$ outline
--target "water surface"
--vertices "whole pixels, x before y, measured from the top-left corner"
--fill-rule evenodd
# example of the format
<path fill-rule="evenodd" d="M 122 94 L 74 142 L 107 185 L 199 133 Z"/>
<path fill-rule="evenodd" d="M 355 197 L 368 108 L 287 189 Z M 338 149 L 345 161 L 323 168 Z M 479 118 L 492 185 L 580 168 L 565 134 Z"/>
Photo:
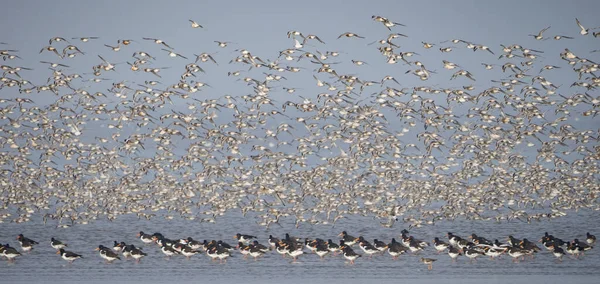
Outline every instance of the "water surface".
<path fill-rule="evenodd" d="M 237 232 L 258 235 L 261 243 L 266 244 L 269 234 L 281 237 L 288 231 L 292 236 L 338 240 L 337 235 L 343 230 L 356 237 L 361 235 L 371 241 L 375 238 L 388 241 L 393 237 L 398 238 L 404 226 L 400 221 L 391 228 L 383 228 L 376 219 L 354 216 L 339 220 L 335 225 L 302 225 L 296 229 L 292 221 L 282 221 L 282 226 L 271 227 L 267 230 L 256 224 L 253 218 L 244 218 L 240 214 L 232 212 L 218 219 L 216 223 L 201 223 L 197 221 L 156 219 L 140 220 L 132 216 L 124 216 L 112 222 L 100 221 L 87 225 L 79 225 L 68 228 L 57 228 L 53 225 L 36 222 L 21 224 L 0 224 L 0 241 L 19 247 L 16 236 L 20 233 L 41 243 L 31 253 L 25 253 L 13 263 L 1 260 L 2 282 L 57 283 L 141 282 L 150 283 L 168 282 L 179 283 L 203 282 L 220 283 L 242 282 L 271 283 L 304 283 L 308 281 L 318 283 L 395 283 L 408 281 L 414 283 L 545 283 L 571 282 L 574 278 L 579 283 L 595 283 L 600 274 L 599 257 L 595 249 L 589 252 L 581 260 L 566 257 L 562 263 L 557 262 L 552 254 L 544 249 L 533 259 L 514 264 L 508 255 L 494 261 L 483 257 L 471 263 L 463 257 L 456 263 L 452 263 L 446 254 L 437 255 L 431 246 L 418 255 L 406 254 L 393 261 L 388 254 L 359 258 L 355 265 L 350 265 L 340 256 L 329 256 L 322 260 L 314 254 L 304 254 L 296 264 L 274 252 L 268 253 L 257 261 L 245 259 L 237 252 L 224 264 L 213 262 L 204 255 L 197 255 L 188 260 L 183 257 L 166 258 L 156 245 L 144 245 L 135 235 L 141 230 L 147 233 L 161 232 L 167 237 L 175 239 L 190 236 L 196 239 L 221 239 L 235 245 L 233 237 Z M 410 234 L 429 242 L 436 236 L 446 240 L 445 234 L 450 231 L 465 237 L 473 233 L 492 239 L 497 238 L 503 242 L 508 235 L 537 241 L 546 231 L 565 240 L 585 239 L 585 232 L 600 232 L 600 225 L 597 221 L 600 213 L 587 211 L 583 212 L 571 212 L 568 216 L 543 222 L 528 223 L 517 221 L 498 223 L 487 221 L 460 220 L 452 222 L 444 222 L 431 226 L 410 229 Z M 107 265 L 94 249 L 101 244 L 111 247 L 114 240 L 141 245 L 148 254 L 139 264 L 129 260 L 117 261 Z M 48 244 L 52 236 L 69 244 L 69 250 L 85 256 L 71 265 L 62 260 Z M 421 256 L 437 258 L 432 271 L 418 261 Z"/>

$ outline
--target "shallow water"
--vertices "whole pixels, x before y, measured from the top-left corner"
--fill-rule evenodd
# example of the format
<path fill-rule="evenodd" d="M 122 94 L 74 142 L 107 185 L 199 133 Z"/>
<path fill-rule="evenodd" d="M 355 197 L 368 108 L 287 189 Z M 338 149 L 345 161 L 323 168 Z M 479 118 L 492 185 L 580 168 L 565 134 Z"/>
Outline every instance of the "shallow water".
<path fill-rule="evenodd" d="M 361 235 L 371 241 L 376 238 L 388 241 L 393 237 L 398 238 L 403 227 L 400 221 L 392 228 L 384 228 L 374 219 L 355 216 L 342 219 L 334 225 L 303 225 L 296 229 L 291 221 L 266 230 L 255 223 L 254 218 L 245 218 L 236 213 L 229 213 L 214 224 L 193 221 L 154 219 L 150 220 L 139 220 L 131 216 L 125 216 L 113 222 L 101 221 L 87 225 L 80 225 L 69 228 L 59 228 L 34 222 L 21 224 L 0 224 L 0 241 L 19 248 L 16 236 L 20 233 L 39 242 L 32 252 L 24 254 L 11 264 L 4 260 L 0 262 L 3 283 L 26 282 L 48 283 L 81 282 L 89 283 L 106 282 L 173 282 L 182 283 L 195 282 L 228 283 L 236 281 L 267 283 L 283 282 L 288 283 L 324 282 L 333 283 L 389 283 L 403 281 L 414 283 L 434 283 L 442 281 L 452 283 L 556 283 L 560 282 L 595 283 L 600 275 L 599 256 L 595 249 L 586 253 L 585 257 L 579 260 L 566 257 L 562 263 L 556 262 L 554 256 L 544 249 L 533 259 L 514 264 L 508 255 L 494 261 L 483 257 L 471 263 L 463 257 L 456 263 L 452 263 L 446 254 L 437 255 L 431 246 L 418 255 L 408 253 L 393 261 L 387 253 L 372 258 L 362 257 L 351 267 L 342 256 L 328 256 L 322 261 L 317 255 L 305 253 L 296 264 L 274 252 L 268 253 L 257 261 L 245 259 L 237 252 L 224 264 L 213 262 L 204 255 L 197 255 L 188 260 L 183 257 L 166 258 L 156 245 L 144 245 L 135 235 L 141 230 L 147 233 L 160 232 L 172 239 L 190 236 L 198 240 L 209 239 L 222 239 L 231 244 L 236 244 L 232 236 L 237 232 L 258 235 L 261 243 L 266 244 L 269 233 L 281 237 L 287 232 L 294 236 L 312 238 L 316 237 L 338 239 L 337 235 L 343 230 L 356 237 Z M 537 241 L 546 231 L 565 240 L 585 239 L 585 232 L 600 233 L 599 212 L 571 212 L 567 217 L 529 224 L 518 221 L 500 224 L 488 221 L 471 221 L 463 220 L 441 223 L 431 226 L 411 229 L 410 234 L 420 239 L 430 241 L 436 236 L 446 240 L 445 234 L 450 231 L 464 237 L 473 233 L 492 239 L 497 238 L 504 241 L 508 235 Z M 148 256 L 139 263 L 129 260 L 117 261 L 107 265 L 94 249 L 101 244 L 111 247 L 114 240 L 121 241 L 143 247 Z M 84 259 L 77 260 L 71 265 L 62 260 L 48 244 L 51 236 L 69 244 L 69 250 L 83 255 Z M 419 260 L 421 256 L 437 258 L 431 272 Z"/>

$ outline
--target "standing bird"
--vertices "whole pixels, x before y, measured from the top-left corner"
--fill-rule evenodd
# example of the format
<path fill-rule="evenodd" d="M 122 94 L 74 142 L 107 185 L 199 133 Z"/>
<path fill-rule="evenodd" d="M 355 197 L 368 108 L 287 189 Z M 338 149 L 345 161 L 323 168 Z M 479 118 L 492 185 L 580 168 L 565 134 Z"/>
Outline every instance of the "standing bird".
<path fill-rule="evenodd" d="M 68 244 L 63 243 L 60 241 L 52 237 L 51 240 L 51 247 L 57 250 L 63 249 L 68 246 L 66 245 Z"/>
<path fill-rule="evenodd" d="M 142 231 L 140 231 L 137 235 L 140 239 L 142 242 L 147 243 L 153 243 L 154 241 L 152 237 L 152 235 L 146 234 Z"/>
<path fill-rule="evenodd" d="M 139 264 L 141 258 L 145 256 L 147 256 L 148 255 L 138 248 L 137 248 L 133 245 L 129 245 L 130 249 L 129 248 L 130 254 Z"/>
<path fill-rule="evenodd" d="M 420 261 L 425 264 L 428 265 L 428 270 L 432 270 L 432 263 L 436 261 L 438 259 L 427 258 L 421 257 Z"/>
<path fill-rule="evenodd" d="M 108 263 L 110 263 L 115 260 L 120 260 L 120 257 L 114 252 L 108 248 L 102 245 L 100 245 L 94 250 L 99 251 L 101 257 L 105 259 Z"/>
<path fill-rule="evenodd" d="M 83 258 L 82 257 L 82 256 L 78 254 L 68 251 L 66 251 L 62 248 L 61 247 L 57 253 L 55 254 L 60 254 L 62 258 L 70 263 L 70 264 L 77 259 Z"/>
<path fill-rule="evenodd" d="M 457 258 L 461 255 L 462 255 L 461 250 L 460 250 L 453 246 L 449 246 L 448 250 L 448 254 L 451 258 L 453 263 L 454 262 L 455 262 Z"/>
<path fill-rule="evenodd" d="M 32 244 L 33 245 L 35 245 L 39 243 L 35 241 L 26 237 L 25 238 L 23 234 L 19 234 L 17 237 L 17 239 L 19 242 L 20 243 L 24 242 L 28 242 Z"/>
<path fill-rule="evenodd" d="M 342 239 L 347 246 L 351 246 L 355 244 L 357 240 L 358 239 L 350 235 L 345 231 L 344 231 L 337 236 L 343 237 L 342 238 Z"/>
<path fill-rule="evenodd" d="M 33 245 L 37 244 L 39 243 L 33 240 L 25 237 L 24 236 L 23 234 L 19 234 L 17 238 L 24 252 L 25 251 L 29 251 L 33 249 Z"/>
<path fill-rule="evenodd" d="M 445 250 L 449 247 L 449 244 L 446 243 L 438 239 L 440 238 L 436 237 L 435 237 L 433 241 L 434 246 L 438 254 Z"/>
<path fill-rule="evenodd" d="M 589 244 L 594 244 L 596 241 L 596 236 L 591 234 L 588 231 L 586 234 L 586 242 Z"/>
<path fill-rule="evenodd" d="M 561 247 L 557 246 L 551 245 L 553 255 L 561 262 L 562 262 L 562 258 L 565 254 L 565 252 Z"/>
<path fill-rule="evenodd" d="M 22 255 L 20 253 L 14 248 L 12 246 L 11 248 L 9 244 L 3 245 L 5 246 L 0 245 L 0 252 L 2 252 L 2 255 L 6 257 L 10 263 L 11 262 L 17 257 Z"/>
<path fill-rule="evenodd" d="M 350 260 L 350 264 L 354 264 L 356 259 L 362 256 L 363 255 L 358 254 L 350 247 L 346 245 L 343 245 L 339 248 L 342 250 L 343 254 L 343 255 L 346 259 Z"/>
<path fill-rule="evenodd" d="M 256 239 L 257 238 L 256 236 L 248 235 L 237 233 L 234 237 L 234 239 L 236 239 L 241 242 L 245 244 L 247 244 Z"/>

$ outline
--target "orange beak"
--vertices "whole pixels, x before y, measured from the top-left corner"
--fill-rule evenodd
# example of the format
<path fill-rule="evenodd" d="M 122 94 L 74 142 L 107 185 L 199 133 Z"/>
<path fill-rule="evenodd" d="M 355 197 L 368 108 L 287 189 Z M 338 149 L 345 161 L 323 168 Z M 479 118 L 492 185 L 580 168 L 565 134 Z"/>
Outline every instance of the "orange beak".
<path fill-rule="evenodd" d="M 138 233 L 138 234 L 135 235 L 138 237 L 142 236 Z"/>
<path fill-rule="evenodd" d="M 57 251 L 56 253 L 57 255 L 60 254 L 60 251 Z"/>
<path fill-rule="evenodd" d="M 98 248 L 93 249 L 96 251 L 97 251 L 101 250 Z"/>

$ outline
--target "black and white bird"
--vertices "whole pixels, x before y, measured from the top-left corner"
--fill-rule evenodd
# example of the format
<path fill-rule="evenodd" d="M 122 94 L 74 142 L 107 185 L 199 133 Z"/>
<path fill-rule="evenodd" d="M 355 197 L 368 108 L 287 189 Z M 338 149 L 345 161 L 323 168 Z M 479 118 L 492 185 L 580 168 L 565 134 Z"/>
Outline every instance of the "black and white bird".
<path fill-rule="evenodd" d="M 593 245 L 596 241 L 596 236 L 591 234 L 588 231 L 586 234 L 586 242 L 591 245 L 592 243 Z"/>
<path fill-rule="evenodd" d="M 57 250 L 63 249 L 67 247 L 67 244 L 64 243 L 58 240 L 53 237 L 51 239 L 50 245 L 51 243 L 51 247 Z"/>
<path fill-rule="evenodd" d="M 56 254 L 60 254 L 62 258 L 70 263 L 72 263 L 76 260 L 82 258 L 82 256 L 78 254 L 68 251 L 67 251 L 62 248 L 60 248 L 57 252 Z"/>
<path fill-rule="evenodd" d="M 234 239 L 236 239 L 240 242 L 244 243 L 245 244 L 249 244 L 249 243 L 257 238 L 256 236 L 249 235 L 237 233 L 234 237 Z"/>
<path fill-rule="evenodd" d="M 100 245 L 94 250 L 99 251 L 101 257 L 110 263 L 115 260 L 120 260 L 120 257 L 114 252 L 110 249 L 102 245 Z"/>
<path fill-rule="evenodd" d="M 16 257 L 21 256 L 21 252 L 20 254 L 15 248 L 9 246 L 11 245 L 7 244 L 5 245 L 0 245 L 0 252 L 1 252 L 3 256 L 7 258 L 9 262 L 12 262 Z"/>
<path fill-rule="evenodd" d="M 340 246 L 341 251 L 342 249 L 343 255 L 344 257 L 350 261 L 350 264 L 354 264 L 356 259 L 360 257 L 361 257 L 361 255 L 356 253 L 351 247 L 344 244 L 345 245 Z"/>
<path fill-rule="evenodd" d="M 19 234 L 17 237 L 17 239 L 21 246 L 24 252 L 25 251 L 30 251 L 33 247 L 33 245 L 37 245 L 38 243 L 38 242 L 33 240 L 26 237 L 25 238 L 23 234 Z"/>
<path fill-rule="evenodd" d="M 132 257 L 137 261 L 135 262 L 139 262 L 142 257 L 147 256 L 147 254 L 145 253 L 140 249 L 132 245 L 128 245 L 131 257 Z"/>

